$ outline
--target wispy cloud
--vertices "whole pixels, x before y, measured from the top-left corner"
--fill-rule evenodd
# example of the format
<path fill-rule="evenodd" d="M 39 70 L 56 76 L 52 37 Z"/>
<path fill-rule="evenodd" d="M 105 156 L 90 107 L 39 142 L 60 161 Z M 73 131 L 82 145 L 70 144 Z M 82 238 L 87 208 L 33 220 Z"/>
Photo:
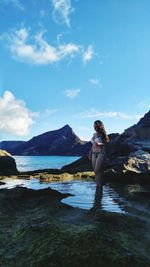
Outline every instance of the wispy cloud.
<path fill-rule="evenodd" d="M 150 107 L 150 98 L 149 98 L 145 100 L 144 100 L 137 104 L 139 105 L 136 106 L 149 109 Z"/>
<path fill-rule="evenodd" d="M 58 109 L 46 109 L 45 111 L 40 114 L 44 116 L 44 117 L 48 117 L 58 112 L 60 110 Z"/>
<path fill-rule="evenodd" d="M 101 80 L 97 78 L 92 78 L 88 81 L 93 85 L 99 87 L 101 87 L 102 89 L 103 85 L 101 84 Z"/>
<path fill-rule="evenodd" d="M 70 98 L 71 98 L 71 99 L 76 97 L 79 93 L 80 92 L 80 88 L 76 88 L 78 89 L 69 89 L 64 91 L 65 95 Z"/>
<path fill-rule="evenodd" d="M 76 56 L 82 56 L 85 50 L 83 45 L 79 45 L 73 42 L 67 43 L 60 41 L 60 39 L 56 41 L 56 45 L 55 46 L 50 44 L 44 37 L 44 35 L 46 31 L 39 31 L 41 32 L 34 34 L 36 35 L 31 35 L 30 32 L 31 30 L 23 26 L 17 30 L 16 29 L 11 31 L 10 34 L 5 34 L 1 35 L 0 39 L 8 42 L 8 46 L 14 58 L 22 61 L 37 65 L 43 65 L 56 63 L 66 58 L 73 58 Z"/>
<path fill-rule="evenodd" d="M 111 111 L 106 112 L 108 111 L 101 112 L 95 109 L 91 109 L 80 113 L 76 115 L 75 116 L 82 119 L 91 118 L 117 118 L 129 120 L 132 119 L 130 120 L 134 119 L 138 120 L 143 116 L 141 115 L 137 114 L 129 115 L 121 112 Z"/>
<path fill-rule="evenodd" d="M 19 136 L 23 136 L 28 134 L 31 126 L 34 122 L 33 117 L 37 116 L 37 113 L 34 113 L 27 108 L 25 103 L 21 100 L 16 99 L 14 95 L 9 91 L 5 91 L 2 97 L 0 97 L 0 131 L 4 133 L 14 134 Z"/>
<path fill-rule="evenodd" d="M 23 11 L 24 10 L 24 6 L 22 4 L 19 0 L 0 0 L 0 4 L 11 5 L 17 8 L 18 8 L 18 9 Z"/>
<path fill-rule="evenodd" d="M 54 21 L 59 24 L 66 24 L 70 29 L 70 16 L 71 14 L 74 10 L 72 6 L 71 0 L 51 0 L 53 8 L 53 15 L 52 13 Z"/>
<path fill-rule="evenodd" d="M 91 45 L 89 45 L 87 49 L 84 51 L 83 56 L 83 60 L 84 64 L 88 64 L 86 63 L 89 62 L 94 56 L 95 55 L 93 46 Z"/>

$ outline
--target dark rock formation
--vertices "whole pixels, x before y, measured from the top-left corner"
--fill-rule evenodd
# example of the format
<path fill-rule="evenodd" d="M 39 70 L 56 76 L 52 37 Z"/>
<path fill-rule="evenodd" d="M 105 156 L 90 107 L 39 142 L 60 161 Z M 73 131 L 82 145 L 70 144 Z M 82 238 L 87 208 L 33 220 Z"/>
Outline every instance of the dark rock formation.
<path fill-rule="evenodd" d="M 0 150 L 0 175 L 8 175 L 17 174 L 18 172 L 16 167 L 16 163 L 14 159 L 12 158 L 10 154 L 3 150 Z"/>
<path fill-rule="evenodd" d="M 34 190 L 30 189 L 17 187 L 12 189 L 0 189 L 0 256 L 0 267 L 18 267 L 22 266 L 45 267 L 71 267 L 88 267 L 107 266 L 112 267 L 116 266 L 141 267 L 148 267 L 150 262 L 149 243 L 150 236 L 149 209 L 150 202 L 148 197 L 145 202 L 139 196 L 138 198 L 142 204 L 138 210 L 139 200 L 135 206 L 134 201 L 127 199 L 135 197 L 123 188 L 120 200 L 125 194 L 126 205 L 127 214 L 114 212 L 108 212 L 94 206 L 89 210 L 74 208 L 61 202 L 60 199 L 69 195 L 60 193 L 51 189 Z M 115 193 L 113 199 L 113 194 L 111 199 L 116 202 Z M 98 207 L 100 202 L 99 197 L 97 197 Z M 95 196 L 99 195 L 96 189 Z"/>
<path fill-rule="evenodd" d="M 89 142 L 84 141 L 80 140 L 80 138 L 76 136 L 72 129 L 69 125 L 65 125 L 65 126 L 57 130 L 47 132 L 40 135 L 34 137 L 30 140 L 17 145 L 18 146 L 14 147 L 11 146 L 10 150 L 9 149 L 9 145 L 6 140 L 5 145 L 8 144 L 8 147 L 7 152 L 11 150 L 12 155 L 60 155 L 81 156 L 86 154 L 89 150 L 91 146 L 91 143 Z"/>
<path fill-rule="evenodd" d="M 113 143 L 110 147 L 109 150 L 109 155 L 111 151 L 111 155 L 114 156 L 122 156 L 129 155 L 130 152 L 133 152 L 139 150 L 143 150 L 149 152 L 150 152 L 150 111 L 146 113 L 144 117 L 140 119 L 140 121 L 136 124 L 132 126 L 127 129 L 115 139 Z"/>
<path fill-rule="evenodd" d="M 87 171 L 92 171 L 92 165 L 90 160 L 89 162 L 88 156 L 84 156 L 79 159 L 75 161 L 70 164 L 66 165 L 61 168 L 62 171 L 70 173 L 82 172 Z"/>
<path fill-rule="evenodd" d="M 142 177 L 150 177 L 150 118 L 150 111 L 143 116 L 138 123 L 127 129 L 121 134 L 113 134 L 109 135 L 110 139 L 110 143 L 106 147 L 106 159 L 104 169 L 106 176 L 118 176 L 118 177 L 126 175 L 127 176 L 137 175 L 141 178 Z M 70 164 L 63 167 L 62 169 L 65 171 L 69 171 L 70 169 L 79 171 L 88 170 L 92 170 L 91 162 L 89 160 L 87 156 L 86 156 Z"/>

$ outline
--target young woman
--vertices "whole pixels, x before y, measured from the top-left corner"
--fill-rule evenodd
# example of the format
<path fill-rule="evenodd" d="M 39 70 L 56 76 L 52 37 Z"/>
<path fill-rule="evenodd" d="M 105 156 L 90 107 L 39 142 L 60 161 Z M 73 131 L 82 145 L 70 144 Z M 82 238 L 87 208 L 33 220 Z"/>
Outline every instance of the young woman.
<path fill-rule="evenodd" d="M 92 164 L 95 175 L 95 179 L 97 184 L 97 187 L 101 187 L 103 184 L 103 180 L 102 182 L 103 176 L 102 178 L 103 172 L 103 166 L 105 159 L 105 145 L 109 143 L 109 138 L 105 130 L 104 125 L 101 120 L 97 120 L 94 122 L 94 126 L 95 132 L 91 140 L 92 144 L 92 148 L 90 153 L 89 155 L 89 159 L 92 160 Z"/>

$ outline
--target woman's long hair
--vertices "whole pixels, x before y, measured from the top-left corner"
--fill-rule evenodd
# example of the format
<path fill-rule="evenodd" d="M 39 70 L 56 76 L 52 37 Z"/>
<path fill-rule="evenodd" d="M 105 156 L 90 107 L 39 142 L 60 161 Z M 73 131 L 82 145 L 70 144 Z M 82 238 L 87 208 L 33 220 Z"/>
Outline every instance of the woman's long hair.
<path fill-rule="evenodd" d="M 101 133 L 103 142 L 106 144 L 107 144 L 107 136 L 104 126 L 103 122 L 99 120 L 97 120 L 93 123 L 97 125 L 99 133 Z"/>

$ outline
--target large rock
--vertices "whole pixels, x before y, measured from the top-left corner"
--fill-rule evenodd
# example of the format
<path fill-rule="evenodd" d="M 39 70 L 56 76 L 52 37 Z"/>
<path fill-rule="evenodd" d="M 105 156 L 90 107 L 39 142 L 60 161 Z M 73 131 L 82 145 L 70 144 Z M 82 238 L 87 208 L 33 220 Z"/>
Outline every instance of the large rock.
<path fill-rule="evenodd" d="M 86 155 L 75 161 L 70 164 L 66 165 L 61 168 L 62 171 L 72 173 L 82 172 L 86 171 L 90 171 L 94 170 L 92 168 L 91 160 L 90 162 L 87 155 Z"/>
<path fill-rule="evenodd" d="M 0 175 L 7 175 L 16 174 L 18 173 L 15 160 L 13 159 L 9 153 L 5 151 L 0 149 Z"/>
<path fill-rule="evenodd" d="M 142 150 L 137 150 L 139 151 L 133 152 L 130 153 L 126 163 L 124 163 L 124 166 L 125 170 L 130 171 L 132 171 L 138 173 L 146 173 L 150 171 L 150 153 L 146 152 Z"/>
<path fill-rule="evenodd" d="M 123 134 L 113 134 L 109 135 L 110 139 L 110 143 L 106 147 L 106 159 L 104 167 L 105 174 L 110 177 L 113 176 L 120 177 L 126 175 L 140 175 L 140 177 L 149 177 L 149 181 L 150 179 L 150 121 L 150 110 L 137 124 L 125 130 Z M 68 165 L 63 167 L 63 171 L 68 171 L 72 170 L 83 171 L 92 170 L 91 162 L 89 160 L 87 156 L 85 156 L 74 162 Z"/>

